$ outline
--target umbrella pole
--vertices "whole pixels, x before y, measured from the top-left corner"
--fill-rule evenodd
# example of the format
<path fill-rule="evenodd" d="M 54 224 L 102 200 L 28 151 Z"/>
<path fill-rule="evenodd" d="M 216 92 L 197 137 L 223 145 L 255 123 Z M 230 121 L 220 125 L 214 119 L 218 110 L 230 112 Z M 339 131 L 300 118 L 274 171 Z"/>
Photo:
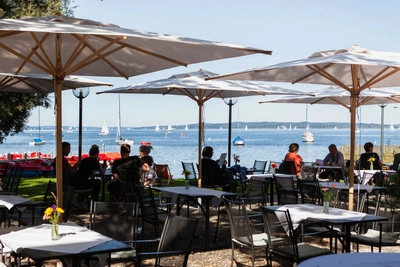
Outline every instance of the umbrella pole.
<path fill-rule="evenodd" d="M 198 187 L 201 187 L 202 181 L 201 183 L 202 177 L 202 166 L 201 155 L 202 147 L 203 131 L 203 127 L 202 120 L 203 122 L 202 110 L 203 104 L 202 102 L 198 102 L 199 110 L 199 124 L 198 143 L 198 167 L 199 165 L 198 172 Z"/>
<path fill-rule="evenodd" d="M 62 178 L 63 169 L 62 162 L 63 158 L 62 149 L 62 131 L 61 127 L 62 123 L 62 106 L 61 93 L 62 81 L 56 78 L 54 79 L 55 87 L 55 91 L 56 107 L 55 111 L 56 115 L 56 163 L 55 161 L 56 166 L 56 170 L 57 192 L 57 203 L 56 203 L 58 207 L 62 207 L 62 187 L 63 183 Z M 59 218 L 62 219 L 62 217 Z"/>

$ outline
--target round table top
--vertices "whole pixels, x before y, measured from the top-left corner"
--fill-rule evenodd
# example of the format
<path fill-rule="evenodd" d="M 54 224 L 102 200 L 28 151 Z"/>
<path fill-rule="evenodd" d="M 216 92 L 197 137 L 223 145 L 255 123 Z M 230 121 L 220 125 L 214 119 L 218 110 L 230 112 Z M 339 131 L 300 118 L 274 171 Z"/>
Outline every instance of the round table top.
<path fill-rule="evenodd" d="M 380 267 L 378 266 L 391 267 L 400 266 L 400 253 L 345 253 L 341 254 L 333 254 L 316 257 L 307 260 L 300 263 L 298 267 L 338 267 L 336 266 L 345 267 Z"/>

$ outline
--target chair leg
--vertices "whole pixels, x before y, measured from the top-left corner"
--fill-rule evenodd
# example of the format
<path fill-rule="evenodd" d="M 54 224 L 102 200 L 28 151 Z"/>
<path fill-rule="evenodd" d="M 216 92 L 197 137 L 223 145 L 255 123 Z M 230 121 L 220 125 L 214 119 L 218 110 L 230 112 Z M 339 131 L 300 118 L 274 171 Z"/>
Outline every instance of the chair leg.
<path fill-rule="evenodd" d="M 219 228 L 220 214 L 220 206 L 218 206 L 217 218 L 216 229 L 213 242 L 216 243 L 217 236 Z"/>

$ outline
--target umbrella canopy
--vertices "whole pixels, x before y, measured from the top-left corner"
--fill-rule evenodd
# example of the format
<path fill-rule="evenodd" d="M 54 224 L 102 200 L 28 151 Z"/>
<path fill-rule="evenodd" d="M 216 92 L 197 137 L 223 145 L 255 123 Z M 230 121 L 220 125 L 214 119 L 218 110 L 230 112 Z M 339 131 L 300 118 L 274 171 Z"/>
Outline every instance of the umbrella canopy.
<path fill-rule="evenodd" d="M 9 73 L 0 73 L 0 91 L 16 92 L 29 93 L 37 93 L 46 94 L 54 92 L 53 85 L 53 77 L 49 75 L 41 74 L 31 74 L 17 75 Z M 62 85 L 62 90 L 74 89 L 86 87 L 105 86 L 113 86 L 112 84 L 106 83 L 85 78 L 71 75 L 66 77 Z"/>
<path fill-rule="evenodd" d="M 317 52 L 307 58 L 278 64 L 267 67 L 260 68 L 214 77 L 232 80 L 258 80 L 265 81 L 298 83 L 321 84 L 338 86 L 350 92 L 350 114 L 351 118 L 350 147 L 351 152 L 350 157 L 350 193 L 353 193 L 354 181 L 354 165 L 356 110 L 358 96 L 362 91 L 373 88 L 400 86 L 400 53 L 375 51 L 364 48 L 355 45 L 347 49 L 329 50 Z M 350 209 L 353 205 L 351 197 L 348 205 Z"/>
<path fill-rule="evenodd" d="M 216 80 L 214 81 L 204 81 L 205 78 L 217 76 L 217 74 L 204 70 L 199 71 L 174 75 L 166 79 L 157 80 L 114 89 L 97 93 L 140 94 L 151 94 L 174 95 L 186 96 L 195 101 L 199 108 L 199 126 L 198 149 L 199 177 L 199 185 L 201 185 L 201 142 L 203 139 L 203 124 L 202 111 L 204 103 L 210 99 L 215 98 L 232 98 L 248 96 L 255 96 L 292 94 L 299 94 L 303 95 L 304 93 L 298 91 L 277 87 L 270 86 L 263 82 L 241 81 Z"/>
<path fill-rule="evenodd" d="M 235 57 L 257 53 L 271 54 L 271 51 L 220 43 L 139 31 L 121 28 L 114 25 L 89 20 L 57 16 L 16 19 L 0 19 L 0 72 L 50 74 L 54 79 L 54 90 L 57 109 L 62 110 L 61 89 L 64 78 L 68 75 L 75 75 L 128 77 L 179 66 L 212 60 Z M 62 155 L 61 136 L 62 112 L 56 112 L 56 144 L 57 155 Z M 56 165 L 57 191 L 61 196 L 62 188 L 62 157 L 57 157 Z M 57 205 L 62 206 L 62 198 L 58 198 Z"/>
<path fill-rule="evenodd" d="M 342 88 L 338 87 L 329 87 L 311 92 L 308 92 L 309 95 L 303 95 L 299 96 L 297 95 L 285 96 L 273 99 L 266 100 L 258 102 L 259 104 L 270 103 L 277 103 L 312 104 L 340 105 L 350 110 L 350 102 L 351 98 L 350 92 Z M 384 88 L 377 88 L 373 90 L 367 90 L 361 91 L 357 98 L 356 107 L 357 108 L 363 105 L 375 105 L 392 104 L 396 104 L 400 103 L 400 90 L 396 89 Z"/>

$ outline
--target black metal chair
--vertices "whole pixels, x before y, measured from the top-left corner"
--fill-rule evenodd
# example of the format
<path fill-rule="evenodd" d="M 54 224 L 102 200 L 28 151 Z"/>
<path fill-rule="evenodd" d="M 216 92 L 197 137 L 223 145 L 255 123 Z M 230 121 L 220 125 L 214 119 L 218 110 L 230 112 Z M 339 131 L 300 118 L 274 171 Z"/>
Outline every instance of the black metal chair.
<path fill-rule="evenodd" d="M 182 163 L 183 171 L 188 170 L 190 171 L 190 175 L 188 176 L 189 182 L 189 184 L 196 186 L 198 185 L 198 182 L 195 168 L 193 162 L 180 162 Z"/>
<path fill-rule="evenodd" d="M 294 181 L 296 179 L 296 175 L 280 174 L 274 174 L 274 183 L 276 187 L 277 201 L 278 199 L 278 205 L 289 204 L 297 204 L 298 202 L 298 195 L 299 193 L 295 184 Z"/>

